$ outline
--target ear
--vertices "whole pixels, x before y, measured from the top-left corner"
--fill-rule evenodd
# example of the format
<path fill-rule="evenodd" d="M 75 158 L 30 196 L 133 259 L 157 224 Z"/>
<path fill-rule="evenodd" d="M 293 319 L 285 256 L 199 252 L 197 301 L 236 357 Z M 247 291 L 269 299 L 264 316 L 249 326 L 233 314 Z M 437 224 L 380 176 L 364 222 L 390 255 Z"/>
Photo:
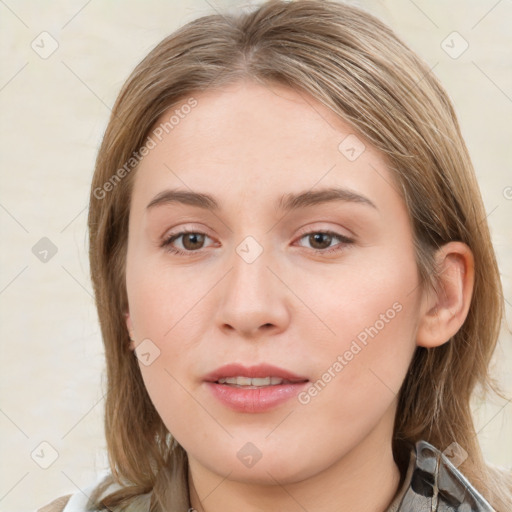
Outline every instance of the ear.
<path fill-rule="evenodd" d="M 125 316 L 125 321 L 127 329 L 129 334 L 130 340 L 129 346 L 130 350 L 134 350 L 135 348 L 135 335 L 134 333 L 132 321 L 129 312 L 127 312 L 123 315 Z"/>
<path fill-rule="evenodd" d="M 458 331 L 465 321 L 470 306 L 474 282 L 474 259 L 471 249 L 465 244 L 461 242 L 449 242 L 437 250 L 435 258 L 440 272 L 435 291 L 426 289 L 422 300 L 421 313 L 416 342 L 418 346 L 429 348 L 437 347 L 445 343 Z"/>

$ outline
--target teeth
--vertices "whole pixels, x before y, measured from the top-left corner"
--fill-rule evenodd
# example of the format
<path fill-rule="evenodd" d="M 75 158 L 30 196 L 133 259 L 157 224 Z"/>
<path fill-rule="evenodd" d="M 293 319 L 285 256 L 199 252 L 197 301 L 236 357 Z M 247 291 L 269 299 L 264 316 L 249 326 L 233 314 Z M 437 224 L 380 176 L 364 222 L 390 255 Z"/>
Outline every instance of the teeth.
<path fill-rule="evenodd" d="M 240 386 L 247 386 L 260 387 L 273 385 L 277 385 L 285 382 L 285 380 L 277 377 L 252 378 L 241 376 L 234 377 L 222 378 L 218 380 L 219 383 Z"/>

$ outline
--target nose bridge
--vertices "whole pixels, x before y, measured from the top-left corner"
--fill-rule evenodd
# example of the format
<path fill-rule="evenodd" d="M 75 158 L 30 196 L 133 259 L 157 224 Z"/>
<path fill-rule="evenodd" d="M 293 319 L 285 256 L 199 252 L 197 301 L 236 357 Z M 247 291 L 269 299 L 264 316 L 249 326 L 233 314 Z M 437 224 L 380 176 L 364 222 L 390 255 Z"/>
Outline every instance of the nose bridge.
<path fill-rule="evenodd" d="M 245 309 L 249 308 L 252 301 L 255 307 L 261 308 L 261 305 L 257 306 L 258 302 L 265 303 L 270 301 L 273 294 L 274 285 L 271 281 L 275 278 L 267 267 L 272 267 L 272 251 L 268 244 L 263 245 L 265 242 L 260 243 L 254 236 L 250 235 L 244 238 L 235 248 L 235 252 L 232 257 L 231 262 L 233 269 L 230 276 L 228 285 L 230 289 L 228 293 L 236 298 Z"/>
<path fill-rule="evenodd" d="M 218 322 L 224 326 L 228 325 L 237 330 L 247 333 L 253 333 L 263 326 L 269 324 L 281 328 L 287 320 L 286 291 L 274 274 L 278 266 L 277 259 L 273 257 L 272 247 L 266 247 L 253 236 L 246 236 L 236 247 L 230 261 L 231 270 L 226 277 L 222 291 L 222 298 L 219 304 L 218 313 Z"/>

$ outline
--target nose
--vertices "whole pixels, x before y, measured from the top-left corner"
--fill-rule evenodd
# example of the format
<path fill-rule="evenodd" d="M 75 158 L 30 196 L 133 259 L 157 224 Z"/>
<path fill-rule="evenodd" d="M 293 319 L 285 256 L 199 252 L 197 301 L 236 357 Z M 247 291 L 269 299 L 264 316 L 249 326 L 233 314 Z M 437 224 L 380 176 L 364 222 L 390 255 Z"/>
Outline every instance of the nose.
<path fill-rule="evenodd" d="M 254 340 L 266 336 L 284 331 L 288 326 L 290 319 L 290 306 L 289 301 L 291 293 L 279 277 L 279 270 L 269 251 L 264 250 L 255 261 L 249 262 L 236 253 L 231 260 L 232 265 L 231 270 L 223 280 L 222 285 L 217 291 L 218 295 L 216 325 L 227 334 Z"/>

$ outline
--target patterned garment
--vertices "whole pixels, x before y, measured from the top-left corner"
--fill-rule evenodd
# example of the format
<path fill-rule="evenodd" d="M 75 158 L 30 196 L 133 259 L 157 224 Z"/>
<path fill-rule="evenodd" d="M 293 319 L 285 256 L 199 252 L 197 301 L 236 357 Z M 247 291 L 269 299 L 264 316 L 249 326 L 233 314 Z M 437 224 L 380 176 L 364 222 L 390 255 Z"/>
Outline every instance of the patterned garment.
<path fill-rule="evenodd" d="M 408 471 L 401 489 L 395 497 L 392 503 L 385 512 L 496 512 L 446 456 L 433 446 L 424 441 L 418 441 L 411 455 Z M 88 498 L 97 484 L 74 494 L 68 500 L 60 498 L 43 508 L 37 512 L 98 512 L 102 510 L 88 504 Z M 151 492 L 137 497 L 123 512 L 149 512 L 150 508 Z M 188 503 L 188 498 L 183 496 L 175 496 L 177 503 Z M 170 504 L 167 510 L 172 511 L 178 509 L 183 512 L 183 507 Z M 116 483 L 107 491 L 111 492 L 119 487 Z M 194 511 L 189 503 L 188 509 Z"/>
<path fill-rule="evenodd" d="M 491 506 L 450 461 L 446 456 L 433 446 L 424 441 L 417 441 L 415 448 L 415 454 L 412 453 L 411 463 L 403 488 L 387 512 L 496 512 Z"/>

